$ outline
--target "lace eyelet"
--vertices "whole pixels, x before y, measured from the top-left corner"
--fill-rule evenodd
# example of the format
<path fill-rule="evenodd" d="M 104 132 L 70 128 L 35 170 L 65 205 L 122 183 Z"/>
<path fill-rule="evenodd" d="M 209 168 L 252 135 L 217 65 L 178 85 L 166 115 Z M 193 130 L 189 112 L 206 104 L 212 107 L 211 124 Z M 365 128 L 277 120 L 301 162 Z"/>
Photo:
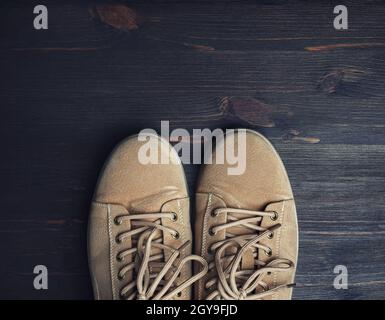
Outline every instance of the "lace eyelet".
<path fill-rule="evenodd" d="M 182 296 L 182 292 L 178 292 L 177 295 L 177 297 L 181 297 Z"/>
<path fill-rule="evenodd" d="M 207 254 L 212 255 L 214 254 L 213 250 L 212 250 L 211 246 L 207 248 Z"/>
<path fill-rule="evenodd" d="M 217 217 L 218 215 L 217 211 L 215 210 L 214 209 L 211 213 L 211 217 Z"/>
<path fill-rule="evenodd" d="M 124 276 L 118 275 L 117 277 L 119 281 L 122 281 L 124 278 Z"/>
<path fill-rule="evenodd" d="M 176 213 L 173 213 L 173 217 L 170 219 L 174 222 L 176 222 L 178 219 L 178 217 Z"/>
<path fill-rule="evenodd" d="M 124 259 L 122 256 L 118 255 L 117 254 L 116 259 L 118 262 L 122 262 Z"/>
<path fill-rule="evenodd" d="M 117 226 L 122 224 L 122 222 L 120 218 L 119 217 L 115 217 L 114 220 L 114 224 L 117 225 Z"/>
<path fill-rule="evenodd" d="M 270 257 L 272 256 L 272 250 L 271 249 L 267 251 L 264 251 L 267 256 Z"/>
<path fill-rule="evenodd" d="M 268 239 L 273 239 L 274 235 L 273 231 L 272 233 L 271 231 L 267 236 Z"/>
<path fill-rule="evenodd" d="M 172 234 L 172 237 L 175 239 L 179 239 L 180 237 L 180 236 L 179 232 L 176 232 Z"/>
<path fill-rule="evenodd" d="M 122 243 L 122 239 L 118 236 L 116 236 L 115 241 L 117 244 L 121 244 Z"/>
<path fill-rule="evenodd" d="M 214 232 L 213 228 L 210 228 L 209 231 L 209 235 L 214 236 L 218 233 L 216 232 Z"/>
<path fill-rule="evenodd" d="M 276 221 L 278 218 L 278 213 L 274 211 L 274 215 L 272 216 L 270 216 L 270 218 L 272 221 Z"/>

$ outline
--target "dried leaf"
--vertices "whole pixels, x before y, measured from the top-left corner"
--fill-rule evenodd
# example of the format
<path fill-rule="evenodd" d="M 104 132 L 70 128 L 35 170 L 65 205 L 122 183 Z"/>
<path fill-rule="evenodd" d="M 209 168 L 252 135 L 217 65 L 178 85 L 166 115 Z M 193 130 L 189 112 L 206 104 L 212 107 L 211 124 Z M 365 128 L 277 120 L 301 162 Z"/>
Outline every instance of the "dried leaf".
<path fill-rule="evenodd" d="M 138 29 L 138 27 L 142 22 L 142 18 L 138 15 L 136 11 L 124 5 L 112 5 L 96 5 L 91 12 L 93 16 L 97 17 L 104 23 L 116 29 L 124 31 L 128 31 Z"/>
<path fill-rule="evenodd" d="M 274 127 L 275 125 L 274 118 L 278 115 L 283 116 L 291 116 L 292 114 L 288 108 L 281 108 L 266 104 L 260 101 L 253 98 L 245 97 L 226 97 L 222 99 L 219 107 L 222 114 L 227 115 L 234 116 L 252 125 L 264 127 Z"/>

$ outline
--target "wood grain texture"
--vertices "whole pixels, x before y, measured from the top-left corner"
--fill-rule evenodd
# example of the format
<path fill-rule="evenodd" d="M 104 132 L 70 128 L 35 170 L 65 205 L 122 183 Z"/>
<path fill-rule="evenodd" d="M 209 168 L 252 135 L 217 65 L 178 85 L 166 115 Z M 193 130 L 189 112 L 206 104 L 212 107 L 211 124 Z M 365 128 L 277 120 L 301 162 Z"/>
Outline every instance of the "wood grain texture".
<path fill-rule="evenodd" d="M 0 136 L 2 140 L 0 163 L 0 200 L 2 204 L 0 219 L 0 249 L 2 253 L 0 268 L 0 298 L 92 299 L 92 295 L 88 273 L 86 243 L 88 209 L 99 170 L 111 149 L 123 138 L 144 128 L 159 129 L 161 120 L 170 120 L 172 128 L 223 128 L 246 127 L 260 131 L 272 141 L 287 167 L 296 197 L 300 230 L 300 254 L 294 299 L 385 299 L 385 40 L 385 1 L 346 1 L 349 11 L 349 30 L 336 32 L 332 25 L 332 2 L 290 0 L 253 2 L 225 1 L 179 3 L 174 1 L 140 2 L 120 2 L 127 7 L 128 24 L 105 15 L 100 19 L 89 11 L 96 5 L 103 6 L 106 2 L 46 0 L 49 11 L 49 29 L 44 31 L 32 30 L 32 5 L 10 2 L 2 2 L 2 12 L 7 12 L 0 21 Z M 46 264 L 50 273 L 49 291 L 33 290 L 33 265 Z M 333 268 L 339 264 L 347 265 L 349 272 L 349 290 L 333 289 Z M 192 195 L 199 167 L 186 164 L 185 169 Z"/>

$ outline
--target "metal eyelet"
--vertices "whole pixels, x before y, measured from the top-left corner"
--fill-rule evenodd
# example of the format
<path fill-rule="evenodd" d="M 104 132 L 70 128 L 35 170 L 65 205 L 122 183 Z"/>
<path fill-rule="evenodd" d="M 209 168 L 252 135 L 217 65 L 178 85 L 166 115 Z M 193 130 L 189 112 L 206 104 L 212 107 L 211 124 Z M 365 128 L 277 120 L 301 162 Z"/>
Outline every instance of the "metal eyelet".
<path fill-rule="evenodd" d="M 273 231 L 272 233 L 271 231 L 267 236 L 268 239 L 273 239 L 274 235 Z"/>
<path fill-rule="evenodd" d="M 117 254 L 116 259 L 118 262 L 122 262 L 124 259 L 122 256 L 118 255 Z"/>
<path fill-rule="evenodd" d="M 270 257 L 272 256 L 272 250 L 271 249 L 268 251 L 264 251 L 267 256 Z"/>
<path fill-rule="evenodd" d="M 176 232 L 172 234 L 172 237 L 175 239 L 179 239 L 180 237 L 180 236 L 179 232 Z"/>
<path fill-rule="evenodd" d="M 122 239 L 118 236 L 116 236 L 115 240 L 117 244 L 121 244 L 122 243 Z"/>
<path fill-rule="evenodd" d="M 178 219 L 178 217 L 176 213 L 173 213 L 173 217 L 170 219 L 174 222 L 176 222 Z"/>
<path fill-rule="evenodd" d="M 118 274 L 117 278 L 118 278 L 119 281 L 122 281 L 124 278 L 125 277 Z"/>
<path fill-rule="evenodd" d="M 114 220 L 114 224 L 117 225 L 121 225 L 122 223 L 121 219 L 119 217 L 115 217 Z"/>
<path fill-rule="evenodd" d="M 215 210 L 214 209 L 211 213 L 211 217 L 217 217 L 218 215 L 217 211 Z"/>
<path fill-rule="evenodd" d="M 214 236 L 215 236 L 217 232 L 214 232 L 212 227 L 211 229 L 210 227 L 209 231 L 209 235 Z"/>
<path fill-rule="evenodd" d="M 278 218 L 278 213 L 274 211 L 274 216 L 270 216 L 270 218 L 272 221 L 276 221 Z"/>

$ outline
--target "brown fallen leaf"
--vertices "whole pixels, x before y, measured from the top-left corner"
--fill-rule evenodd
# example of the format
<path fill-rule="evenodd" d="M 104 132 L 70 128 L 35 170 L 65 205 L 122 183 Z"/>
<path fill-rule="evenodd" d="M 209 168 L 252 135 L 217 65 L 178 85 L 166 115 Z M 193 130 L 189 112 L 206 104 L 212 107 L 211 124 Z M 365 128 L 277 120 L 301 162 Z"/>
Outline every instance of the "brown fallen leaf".
<path fill-rule="evenodd" d="M 292 115 L 292 113 L 288 108 L 272 106 L 253 98 L 247 97 L 223 97 L 220 103 L 219 108 L 221 112 L 224 116 L 234 116 L 252 125 L 264 127 L 274 127 L 275 125 L 274 118 L 277 116 L 283 116 L 287 117 Z"/>
<path fill-rule="evenodd" d="M 138 29 L 139 25 L 143 22 L 143 18 L 134 10 L 124 5 L 118 4 L 111 4 L 107 5 L 95 5 L 91 10 L 91 15 L 100 19 L 100 21 L 116 29 L 124 31 L 128 31 Z"/>

